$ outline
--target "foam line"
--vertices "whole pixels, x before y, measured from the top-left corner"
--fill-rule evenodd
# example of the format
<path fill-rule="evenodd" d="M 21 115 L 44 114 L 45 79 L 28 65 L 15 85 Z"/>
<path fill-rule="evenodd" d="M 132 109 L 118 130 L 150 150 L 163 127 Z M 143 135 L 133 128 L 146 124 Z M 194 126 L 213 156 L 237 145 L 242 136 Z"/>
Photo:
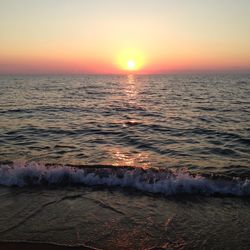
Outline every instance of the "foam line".
<path fill-rule="evenodd" d="M 48 165 L 34 162 L 23 164 L 19 163 L 7 164 L 1 164 L 0 169 L 0 185 L 12 187 L 11 186 L 23 187 L 26 186 L 56 186 L 79 185 L 93 186 L 124 187 L 129 187 L 138 190 L 153 193 L 160 193 L 165 195 L 186 194 L 200 194 L 211 195 L 218 194 L 225 195 L 246 196 L 250 196 L 250 183 L 249 179 L 243 180 L 235 178 L 229 179 L 211 178 L 199 175 L 193 175 L 185 171 L 173 172 L 153 169 L 149 169 L 117 167 L 79 167 L 56 165 Z"/>

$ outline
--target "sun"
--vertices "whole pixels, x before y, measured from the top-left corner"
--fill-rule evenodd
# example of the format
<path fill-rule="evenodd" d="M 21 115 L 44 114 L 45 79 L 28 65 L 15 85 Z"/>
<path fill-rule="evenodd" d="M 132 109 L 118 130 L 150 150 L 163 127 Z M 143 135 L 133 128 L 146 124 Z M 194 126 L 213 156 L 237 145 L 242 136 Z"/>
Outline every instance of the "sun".
<path fill-rule="evenodd" d="M 144 55 L 141 51 L 133 49 L 123 49 L 117 56 L 117 67 L 124 71 L 135 71 L 137 72 L 141 70 L 145 64 L 145 59 Z"/>
<path fill-rule="evenodd" d="M 136 62 L 133 60 L 128 60 L 127 65 L 128 70 L 135 70 L 136 68 Z"/>

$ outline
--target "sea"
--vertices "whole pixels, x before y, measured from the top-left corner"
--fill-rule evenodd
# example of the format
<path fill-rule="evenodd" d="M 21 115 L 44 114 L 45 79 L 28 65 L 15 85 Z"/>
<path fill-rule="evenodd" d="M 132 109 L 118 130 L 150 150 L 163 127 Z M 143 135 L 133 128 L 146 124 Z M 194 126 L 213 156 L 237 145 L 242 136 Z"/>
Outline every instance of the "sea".
<path fill-rule="evenodd" d="M 0 248 L 3 243 L 28 244 L 48 244 L 52 246 L 82 249 L 140 249 L 144 250 L 173 249 L 250 249 L 250 73 L 213 73 L 162 75 L 10 75 L 0 76 Z"/>

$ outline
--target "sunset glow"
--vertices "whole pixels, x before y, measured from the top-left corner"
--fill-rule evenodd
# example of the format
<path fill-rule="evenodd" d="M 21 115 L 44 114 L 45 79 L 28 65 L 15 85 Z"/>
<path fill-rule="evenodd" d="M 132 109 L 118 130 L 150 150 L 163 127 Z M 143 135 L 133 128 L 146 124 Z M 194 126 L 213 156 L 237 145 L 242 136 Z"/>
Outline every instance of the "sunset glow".
<path fill-rule="evenodd" d="M 146 63 L 145 61 L 145 57 L 141 51 L 134 49 L 123 49 L 117 56 L 117 62 L 116 64 L 118 69 L 119 69 L 123 71 L 142 71 Z"/>
<path fill-rule="evenodd" d="M 97 1 L 61 0 L 59 5 L 54 1 L 9 0 L 0 2 L 0 9 L 1 20 L 0 25 L 0 73 L 116 73 L 123 73 L 127 71 L 134 71 L 138 73 L 164 73 L 176 71 L 225 70 L 250 69 L 250 35 L 249 31 L 250 15 L 250 1 L 245 0 L 233 1 L 201 1 L 197 0 L 185 1 L 161 0 L 129 1 L 117 1 L 113 0 Z"/>

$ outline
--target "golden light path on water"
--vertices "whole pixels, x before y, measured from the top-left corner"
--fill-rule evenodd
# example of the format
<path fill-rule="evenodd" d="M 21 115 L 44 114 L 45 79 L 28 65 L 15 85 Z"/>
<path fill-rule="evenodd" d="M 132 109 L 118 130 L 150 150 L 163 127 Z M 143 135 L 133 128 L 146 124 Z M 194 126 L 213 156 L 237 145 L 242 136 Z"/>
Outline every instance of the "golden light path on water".
<path fill-rule="evenodd" d="M 151 154 L 145 150 L 141 151 L 142 150 L 136 150 L 131 147 L 116 146 L 116 147 L 105 148 L 104 150 L 108 156 L 108 160 L 103 161 L 103 164 L 118 166 L 130 166 L 144 168 L 148 168 L 153 167 L 156 159 L 152 158 Z M 128 74 L 126 77 L 126 81 L 123 82 L 123 90 L 125 96 L 121 99 L 118 100 L 121 102 L 125 102 L 124 105 L 135 108 L 143 110 L 142 100 L 140 98 L 139 94 L 138 94 L 140 86 L 140 82 L 137 75 L 133 74 Z M 152 122 L 144 117 L 143 120 L 135 114 L 128 114 L 127 120 L 113 120 L 114 123 L 122 123 L 122 129 L 128 129 L 131 133 L 132 138 L 133 130 L 134 129 L 141 124 L 149 124 Z M 168 157 L 168 162 L 172 164 L 177 161 L 172 158 L 172 157 Z"/>
<path fill-rule="evenodd" d="M 145 168 L 149 168 L 151 166 L 149 154 L 146 152 L 138 152 L 134 150 L 130 150 L 129 148 L 119 147 L 118 146 L 105 149 L 108 156 L 109 160 L 103 163 L 108 165 L 111 164 L 115 166 L 137 166 Z M 138 89 L 137 91 L 138 84 L 136 81 L 136 76 L 133 74 L 128 74 L 125 81 L 123 83 L 123 88 L 125 96 L 121 101 L 125 101 L 127 106 L 139 106 L 138 93 Z M 122 127 L 126 128 L 129 126 L 134 126 L 141 122 L 134 116 L 125 121 L 122 121 Z M 116 121 L 115 119 L 114 123 L 120 123 L 121 121 Z"/>

